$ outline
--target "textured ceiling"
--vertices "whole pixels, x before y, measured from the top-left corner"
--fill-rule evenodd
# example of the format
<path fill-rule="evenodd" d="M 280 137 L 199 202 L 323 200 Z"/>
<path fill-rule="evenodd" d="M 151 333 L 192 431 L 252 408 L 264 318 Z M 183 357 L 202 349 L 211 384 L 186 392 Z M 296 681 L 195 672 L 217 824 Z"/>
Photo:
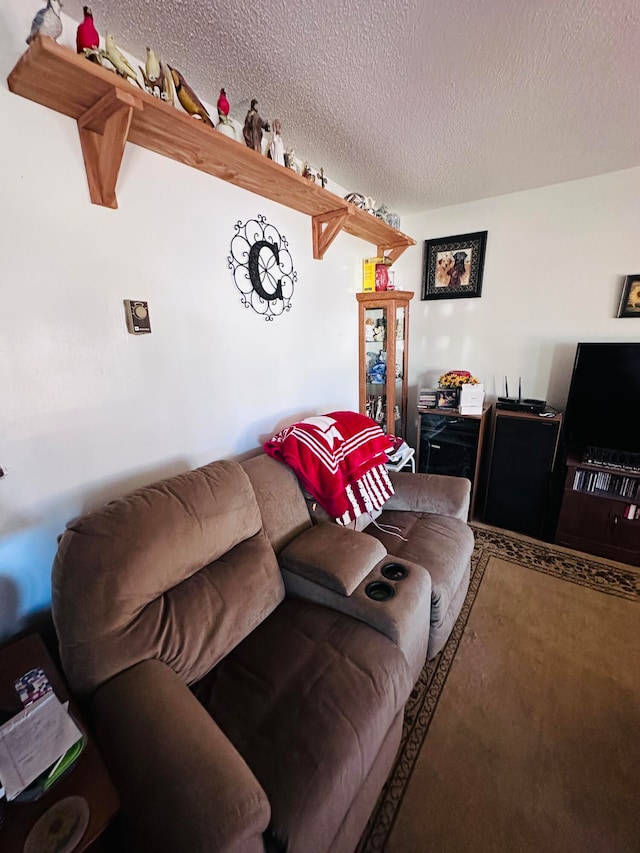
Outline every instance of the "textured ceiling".
<path fill-rule="evenodd" d="M 256 97 L 262 118 L 281 117 L 285 144 L 348 190 L 359 191 L 403 214 L 604 173 L 640 165 L 640 3 L 636 0 L 400 0 L 290 0 L 174 0 L 169 4 L 150 0 L 94 0 L 91 4 L 100 35 L 111 30 L 121 48 L 143 58 L 146 44 L 181 72 L 204 101 L 215 105 L 220 87 L 226 87 L 233 117 L 243 122 L 251 99 Z M 80 21 L 82 2 L 65 0 L 64 12 Z"/>

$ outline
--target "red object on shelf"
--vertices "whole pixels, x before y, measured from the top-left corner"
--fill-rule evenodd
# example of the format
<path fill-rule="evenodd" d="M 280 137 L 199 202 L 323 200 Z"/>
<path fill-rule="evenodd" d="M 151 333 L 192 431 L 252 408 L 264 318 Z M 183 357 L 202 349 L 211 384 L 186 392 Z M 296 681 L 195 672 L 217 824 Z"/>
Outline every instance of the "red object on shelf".
<path fill-rule="evenodd" d="M 83 6 L 84 18 L 77 28 L 76 41 L 77 52 L 81 53 L 86 49 L 95 50 L 99 48 L 99 35 L 95 26 L 91 9 L 87 6 Z"/>
<path fill-rule="evenodd" d="M 388 264 L 376 264 L 375 275 L 375 287 L 376 291 L 387 291 L 389 281 L 388 268 Z"/>

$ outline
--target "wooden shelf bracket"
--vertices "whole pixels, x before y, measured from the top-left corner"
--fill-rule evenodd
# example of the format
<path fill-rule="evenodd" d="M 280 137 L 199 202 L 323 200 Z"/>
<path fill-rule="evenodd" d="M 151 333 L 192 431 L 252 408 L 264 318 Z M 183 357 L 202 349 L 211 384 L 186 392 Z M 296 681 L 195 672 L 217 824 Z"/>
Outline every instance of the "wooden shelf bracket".
<path fill-rule="evenodd" d="M 319 214 L 312 217 L 313 251 L 313 255 L 314 259 L 322 260 L 326 251 L 340 232 L 345 221 L 349 214 L 349 209 L 339 209 Z"/>
<path fill-rule="evenodd" d="M 395 263 L 398 259 L 411 244 L 407 242 L 405 243 L 390 247 L 384 246 L 378 246 L 377 249 L 379 257 L 385 257 L 391 260 L 391 264 Z"/>
<path fill-rule="evenodd" d="M 91 199 L 92 203 L 116 209 L 117 201 L 115 190 L 134 109 L 143 110 L 142 100 L 115 87 L 110 90 L 77 119 L 79 133 Z"/>

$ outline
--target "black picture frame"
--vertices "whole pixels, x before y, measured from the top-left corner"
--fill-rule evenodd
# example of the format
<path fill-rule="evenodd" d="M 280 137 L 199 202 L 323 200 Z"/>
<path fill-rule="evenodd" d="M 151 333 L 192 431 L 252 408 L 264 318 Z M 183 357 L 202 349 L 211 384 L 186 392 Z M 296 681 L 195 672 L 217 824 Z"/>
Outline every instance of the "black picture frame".
<path fill-rule="evenodd" d="M 445 389 L 436 389 L 436 408 L 441 409 L 458 409 L 460 391 L 457 389 L 445 388 Z"/>
<path fill-rule="evenodd" d="M 487 237 L 488 231 L 484 231 L 427 240 L 425 242 L 423 281 L 421 300 L 427 300 L 462 298 L 476 298 L 481 296 Z"/>
<path fill-rule="evenodd" d="M 636 317 L 640 317 L 640 274 L 635 275 L 626 275 L 624 282 L 617 315 L 618 318 Z"/>

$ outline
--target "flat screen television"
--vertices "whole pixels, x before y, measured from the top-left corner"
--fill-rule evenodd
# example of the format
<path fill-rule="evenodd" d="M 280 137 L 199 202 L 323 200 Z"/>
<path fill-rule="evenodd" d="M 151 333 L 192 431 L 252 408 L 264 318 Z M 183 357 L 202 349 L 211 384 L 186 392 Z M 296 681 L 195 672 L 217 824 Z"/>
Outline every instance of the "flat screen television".
<path fill-rule="evenodd" d="M 591 447 L 613 450 L 623 453 L 640 453 L 640 343 L 582 343 L 578 344 L 564 419 L 563 431 L 565 444 L 575 450 Z"/>

